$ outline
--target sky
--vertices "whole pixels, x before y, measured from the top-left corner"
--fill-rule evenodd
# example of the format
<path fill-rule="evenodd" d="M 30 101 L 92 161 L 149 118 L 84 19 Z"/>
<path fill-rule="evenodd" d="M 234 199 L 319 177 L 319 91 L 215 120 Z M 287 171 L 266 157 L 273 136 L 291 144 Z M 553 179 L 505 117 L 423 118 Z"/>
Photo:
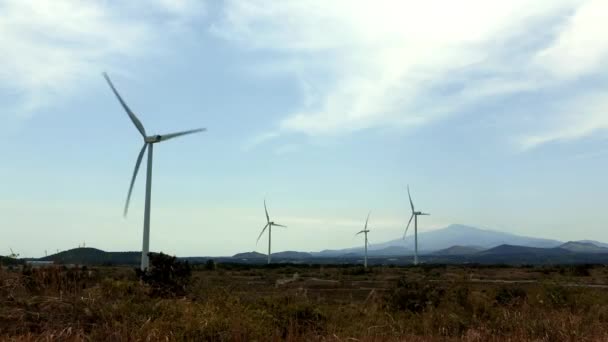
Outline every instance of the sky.
<path fill-rule="evenodd" d="M 128 218 L 121 215 L 141 138 L 101 75 L 105 71 L 150 134 L 161 134 L 205 126 L 209 131 L 155 145 L 150 249 L 183 256 L 224 255 L 266 249 L 265 237 L 256 245 L 256 239 L 265 223 L 263 201 L 266 197 L 271 218 L 289 228 L 273 230 L 273 250 L 315 251 L 363 244 L 354 234 L 361 229 L 370 210 L 371 244 L 401 237 L 410 214 L 406 188 L 409 183 L 416 208 L 432 214 L 418 221 L 421 233 L 456 223 L 532 236 L 563 240 L 592 239 L 608 242 L 606 199 L 608 155 L 608 39 L 604 22 L 608 14 L 608 0 L 420 1 L 364 1 L 152 0 L 146 1 L 0 0 L 0 231 L 0 254 L 9 254 L 11 248 L 22 256 L 34 257 L 83 245 L 110 251 L 141 250 L 145 167 L 137 178 Z"/>

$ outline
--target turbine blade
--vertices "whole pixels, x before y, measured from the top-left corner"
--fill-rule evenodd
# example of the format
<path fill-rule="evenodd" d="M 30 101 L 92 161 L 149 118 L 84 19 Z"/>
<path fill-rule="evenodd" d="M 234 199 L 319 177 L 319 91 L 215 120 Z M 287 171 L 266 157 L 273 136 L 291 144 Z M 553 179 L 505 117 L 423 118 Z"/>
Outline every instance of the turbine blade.
<path fill-rule="evenodd" d="M 268 213 L 266 203 L 264 198 L 264 204 L 265 212 L 267 220 L 267 222 L 270 222 L 269 215 Z"/>
<path fill-rule="evenodd" d="M 123 216 L 125 217 L 127 216 L 130 199 L 134 185 L 143 156 L 145 152 L 147 147 L 147 143 L 144 143 L 144 144 L 137 158 L 129 189 L 124 209 Z"/>
<path fill-rule="evenodd" d="M 185 131 L 174 133 L 163 135 L 160 136 L 159 141 L 164 141 L 181 136 L 186 135 L 202 132 L 206 131 L 206 128 L 198 128 L 200 129 L 196 129 Z"/>
<path fill-rule="evenodd" d="M 271 225 L 285 228 L 287 228 L 287 226 L 279 224 L 274 223 Z"/>
<path fill-rule="evenodd" d="M 407 187 L 408 195 L 412 211 L 413 212 L 415 211 L 412 199 L 411 198 L 409 187 L 409 184 Z"/>
<path fill-rule="evenodd" d="M 109 85 L 117 98 L 129 116 L 131 120 L 143 137 L 145 138 L 146 136 L 145 128 L 141 122 L 137 117 L 131 110 L 127 105 L 118 92 L 115 88 L 108 75 L 104 71 L 103 75 Z"/>
<path fill-rule="evenodd" d="M 266 229 L 269 225 L 268 223 L 267 223 L 262 230 L 256 241 L 256 246 L 257 244 L 259 241 L 259 240 L 262 236 Z"/>
<path fill-rule="evenodd" d="M 431 214 L 429 213 L 421 213 L 418 215 L 428 216 Z"/>
<path fill-rule="evenodd" d="M 365 232 L 365 230 L 361 230 L 363 231 L 360 231 L 354 235 L 356 236 L 360 234 Z"/>
<path fill-rule="evenodd" d="M 366 230 L 367 228 L 368 222 L 371 212 L 371 210 L 368 214 L 368 216 L 367 216 L 364 229 Z"/>
<path fill-rule="evenodd" d="M 412 221 L 415 215 L 413 213 L 412 216 L 411 216 L 406 228 L 405 232 L 404 233 L 403 239 L 405 239 L 407 232 Z"/>

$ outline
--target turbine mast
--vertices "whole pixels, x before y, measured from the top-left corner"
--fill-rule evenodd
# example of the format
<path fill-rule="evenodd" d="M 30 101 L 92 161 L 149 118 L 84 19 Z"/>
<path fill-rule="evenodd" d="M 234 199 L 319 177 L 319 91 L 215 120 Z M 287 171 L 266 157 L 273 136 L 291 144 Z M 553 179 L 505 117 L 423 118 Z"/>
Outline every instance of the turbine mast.
<path fill-rule="evenodd" d="M 147 167 L 146 186 L 145 203 L 144 224 L 143 241 L 141 263 L 141 270 L 144 271 L 149 267 L 149 256 L 148 258 L 149 250 L 150 220 L 151 197 L 152 177 L 153 153 L 153 144 L 148 142 L 148 154 Z"/>
<path fill-rule="evenodd" d="M 414 225 L 415 231 L 415 252 L 414 265 L 418 265 L 418 247 L 417 228 L 417 219 L 418 215 L 416 212 L 414 215 L 414 219 L 415 227 Z"/>
<path fill-rule="evenodd" d="M 271 262 L 271 237 L 272 227 L 272 223 L 270 223 L 268 229 L 268 238 L 269 236 L 268 245 L 268 250 L 267 263 L 270 264 Z"/>
<path fill-rule="evenodd" d="M 367 235 L 368 231 L 366 229 L 365 234 L 365 253 L 364 264 L 364 268 L 367 269 L 368 259 L 368 240 Z"/>

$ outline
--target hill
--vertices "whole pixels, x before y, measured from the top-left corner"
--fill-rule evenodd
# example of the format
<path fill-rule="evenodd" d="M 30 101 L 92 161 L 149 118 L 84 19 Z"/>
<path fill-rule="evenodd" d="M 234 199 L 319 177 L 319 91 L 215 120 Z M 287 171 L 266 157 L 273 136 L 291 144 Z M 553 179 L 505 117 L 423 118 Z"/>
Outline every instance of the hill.
<path fill-rule="evenodd" d="M 239 259 L 258 259 L 267 258 L 267 255 L 253 251 L 254 252 L 250 252 L 238 253 L 232 256 L 232 258 Z"/>
<path fill-rule="evenodd" d="M 141 257 L 141 252 L 106 252 L 99 249 L 87 247 L 88 248 L 77 248 L 64 251 L 38 259 L 42 261 L 52 261 L 56 263 L 63 264 L 99 265 L 136 265 L 140 263 Z"/>
<path fill-rule="evenodd" d="M 518 255 L 559 255 L 570 254 L 571 252 L 567 250 L 559 248 L 544 248 L 512 245 L 505 244 L 486 250 L 476 253 L 476 255 L 501 255 L 505 256 Z"/>
<path fill-rule="evenodd" d="M 558 247 L 560 248 L 568 250 L 572 252 L 583 253 L 608 253 L 608 248 L 598 246 L 590 242 L 572 241 L 563 244 Z"/>
<path fill-rule="evenodd" d="M 311 253 L 292 251 L 284 251 L 282 252 L 272 253 L 272 258 L 289 259 L 307 259 L 312 257 Z M 265 254 L 264 257 L 266 256 Z"/>
<path fill-rule="evenodd" d="M 436 255 L 448 256 L 459 255 L 469 255 L 477 253 L 484 250 L 480 247 L 468 246 L 462 246 L 456 245 L 448 248 L 436 251 L 431 254 Z"/>

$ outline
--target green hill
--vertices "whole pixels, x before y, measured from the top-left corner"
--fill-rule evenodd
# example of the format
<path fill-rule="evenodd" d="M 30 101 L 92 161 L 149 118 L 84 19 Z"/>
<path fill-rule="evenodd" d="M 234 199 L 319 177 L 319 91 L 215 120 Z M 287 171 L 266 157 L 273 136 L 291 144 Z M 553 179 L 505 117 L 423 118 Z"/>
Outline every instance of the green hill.
<path fill-rule="evenodd" d="M 86 248 L 77 248 L 64 251 L 38 259 L 42 261 L 52 261 L 59 264 L 70 264 L 93 265 L 139 265 L 141 258 L 141 252 L 108 252 L 94 248 Z"/>

